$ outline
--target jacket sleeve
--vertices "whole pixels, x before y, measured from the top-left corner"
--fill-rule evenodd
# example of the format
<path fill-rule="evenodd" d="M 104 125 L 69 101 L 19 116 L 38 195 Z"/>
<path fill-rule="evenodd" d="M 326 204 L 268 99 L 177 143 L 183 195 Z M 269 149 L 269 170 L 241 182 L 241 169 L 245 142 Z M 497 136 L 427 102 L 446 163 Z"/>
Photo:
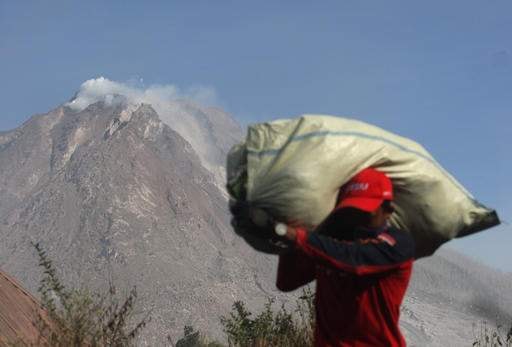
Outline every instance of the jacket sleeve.
<path fill-rule="evenodd" d="M 304 254 L 295 250 L 279 255 L 279 261 L 276 285 L 279 290 L 287 292 L 288 291 L 292 291 L 312 281 L 315 279 L 315 264 Z"/>
<path fill-rule="evenodd" d="M 314 261 L 345 272 L 363 276 L 385 272 L 402 266 L 413 261 L 415 248 L 413 240 L 409 233 L 400 231 L 388 232 L 384 232 L 373 238 L 351 242 L 340 241 L 333 238 L 315 233 L 308 233 L 302 229 L 298 229 L 297 233 L 296 246 Z"/>

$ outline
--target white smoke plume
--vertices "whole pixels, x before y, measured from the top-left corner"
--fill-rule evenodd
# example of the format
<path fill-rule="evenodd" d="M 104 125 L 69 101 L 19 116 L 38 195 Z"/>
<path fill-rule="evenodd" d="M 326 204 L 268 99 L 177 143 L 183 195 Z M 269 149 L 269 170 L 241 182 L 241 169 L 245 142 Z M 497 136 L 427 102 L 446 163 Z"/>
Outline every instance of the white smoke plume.
<path fill-rule="evenodd" d="M 123 95 L 132 103 L 136 104 L 143 103 L 151 104 L 156 108 L 164 107 L 167 103 L 182 99 L 194 101 L 202 105 L 212 105 L 217 103 L 217 97 L 214 89 L 209 87 L 195 87 L 183 90 L 174 85 L 154 85 L 146 88 L 142 86 L 136 86 L 134 82 L 128 83 L 123 83 L 112 81 L 101 76 L 97 78 L 85 81 L 81 86 L 75 98 L 65 105 L 75 110 L 80 111 L 92 104 L 99 101 L 103 101 L 109 104 L 113 100 L 115 95 Z"/>
<path fill-rule="evenodd" d="M 112 81 L 103 77 L 88 80 L 82 84 L 75 97 L 65 105 L 76 111 L 80 111 L 99 100 L 109 104 L 119 101 L 118 95 L 125 97 L 128 103 L 133 106 L 143 103 L 151 105 L 158 114 L 161 120 L 180 134 L 183 138 L 189 142 L 199 156 L 205 168 L 211 171 L 223 187 L 224 177 L 225 148 L 219 148 L 217 143 L 219 134 L 212 133 L 209 129 L 212 121 L 218 124 L 224 124 L 226 118 L 211 119 L 210 112 L 206 106 L 219 105 L 214 88 L 204 87 L 196 87 L 183 90 L 174 85 L 154 85 L 146 88 L 142 83 L 131 82 L 123 83 Z"/>

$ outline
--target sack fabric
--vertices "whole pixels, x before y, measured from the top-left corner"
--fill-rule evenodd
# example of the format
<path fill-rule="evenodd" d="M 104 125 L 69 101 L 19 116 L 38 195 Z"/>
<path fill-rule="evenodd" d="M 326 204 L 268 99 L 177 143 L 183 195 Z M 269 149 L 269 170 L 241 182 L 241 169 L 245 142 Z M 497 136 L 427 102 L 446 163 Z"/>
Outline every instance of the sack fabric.
<path fill-rule="evenodd" d="M 482 205 L 420 145 L 413 141 L 364 122 L 345 118 L 323 115 L 304 115 L 298 118 L 273 121 L 249 126 L 246 141 L 232 148 L 228 156 L 227 170 L 228 182 L 227 187 L 233 201 L 242 201 L 252 207 L 268 211 L 275 219 L 290 223 L 300 223 L 311 230 L 327 217 L 335 205 L 340 187 L 359 171 L 367 167 L 373 167 L 384 172 L 391 178 L 394 187 L 396 211 L 390 220 L 394 227 L 411 232 L 416 240 L 418 257 L 432 254 L 442 243 L 454 238 L 474 233 L 500 223 L 496 212 Z"/>

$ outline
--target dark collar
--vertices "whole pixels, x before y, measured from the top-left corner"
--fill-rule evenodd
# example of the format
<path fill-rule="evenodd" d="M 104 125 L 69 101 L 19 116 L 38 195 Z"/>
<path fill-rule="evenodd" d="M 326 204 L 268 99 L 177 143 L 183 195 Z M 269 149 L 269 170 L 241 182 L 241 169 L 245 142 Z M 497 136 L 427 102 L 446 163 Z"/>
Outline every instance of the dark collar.
<path fill-rule="evenodd" d="M 388 226 L 384 226 L 377 228 L 373 228 L 365 227 L 359 226 L 361 227 L 356 227 L 354 230 L 354 238 L 363 238 L 361 239 L 370 238 L 374 238 L 378 236 L 381 233 L 387 230 Z"/>

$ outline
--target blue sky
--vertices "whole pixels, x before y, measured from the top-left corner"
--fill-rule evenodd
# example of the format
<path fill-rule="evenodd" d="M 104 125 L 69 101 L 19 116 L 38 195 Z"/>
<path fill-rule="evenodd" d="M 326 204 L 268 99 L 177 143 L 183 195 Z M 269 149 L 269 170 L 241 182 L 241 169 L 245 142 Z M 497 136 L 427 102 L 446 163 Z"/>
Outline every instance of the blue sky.
<path fill-rule="evenodd" d="M 420 142 L 482 202 L 497 209 L 503 219 L 512 223 L 512 160 L 512 2 L 506 0 L 484 1 L 252 1 L 44 1 L 0 1 L 0 130 L 12 129 L 36 113 L 42 113 L 70 99 L 84 81 L 99 76 L 123 82 L 143 79 L 144 85 L 173 84 L 183 88 L 206 86 L 216 90 L 218 103 L 243 124 L 306 113 L 325 113 L 352 117 L 372 123 Z M 493 266 L 512 272 L 512 226 L 509 224 L 447 244 Z"/>

